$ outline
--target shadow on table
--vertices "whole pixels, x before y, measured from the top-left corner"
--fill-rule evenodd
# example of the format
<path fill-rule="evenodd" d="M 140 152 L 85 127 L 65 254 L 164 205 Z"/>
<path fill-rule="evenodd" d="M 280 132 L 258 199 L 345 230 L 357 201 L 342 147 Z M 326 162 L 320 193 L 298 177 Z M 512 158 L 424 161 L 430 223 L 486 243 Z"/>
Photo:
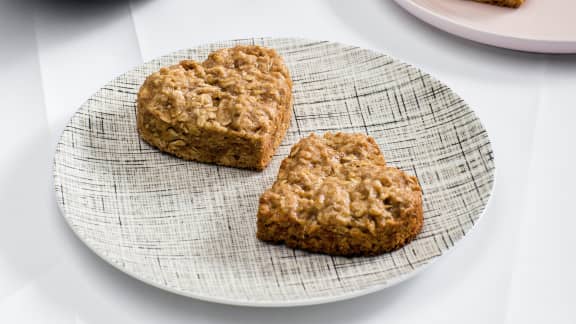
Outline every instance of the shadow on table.
<path fill-rule="evenodd" d="M 116 23 L 124 19 L 131 19 L 131 7 L 143 5 L 151 0 L 22 0 L 5 0 L 0 2 L 0 26 L 5 32 L 0 31 L 0 36 L 7 35 L 0 47 L 8 46 L 12 43 L 24 42 L 19 38 L 21 34 L 30 30 L 37 35 L 33 45 L 37 46 L 37 41 L 43 34 L 49 36 L 45 39 L 44 47 L 57 47 L 73 39 L 80 38 L 94 30 L 98 30 L 104 26 Z M 115 49 L 110 48 L 112 56 Z"/>
<path fill-rule="evenodd" d="M 545 61 L 555 64 L 557 62 L 576 63 L 576 55 L 553 55 L 529 53 L 498 48 L 470 41 L 439 30 L 419 20 L 405 11 L 393 1 L 387 0 L 355 1 L 335 0 L 329 2 L 336 16 L 361 38 L 366 40 L 393 55 L 401 59 L 418 64 L 424 63 L 435 70 L 476 77 L 482 80 L 488 80 L 495 82 L 514 78 L 521 82 L 526 79 L 524 74 L 528 67 L 533 69 L 534 73 L 540 73 Z M 480 61 L 493 63 L 494 68 L 486 71 L 484 64 L 474 64 Z M 518 71 L 517 76 L 510 71 Z"/>

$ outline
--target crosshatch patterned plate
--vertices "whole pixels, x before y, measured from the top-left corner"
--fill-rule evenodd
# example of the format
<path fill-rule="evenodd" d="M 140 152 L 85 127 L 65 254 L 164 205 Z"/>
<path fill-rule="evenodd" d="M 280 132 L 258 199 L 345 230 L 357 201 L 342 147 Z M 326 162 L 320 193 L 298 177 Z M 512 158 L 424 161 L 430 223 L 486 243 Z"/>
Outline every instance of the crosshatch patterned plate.
<path fill-rule="evenodd" d="M 466 103 L 447 87 L 424 72 L 381 53 L 336 43 L 293 39 L 249 39 L 223 42 L 179 51 L 148 62 L 118 77 L 103 87 L 85 102 L 66 127 L 57 146 L 54 164 L 54 180 L 57 199 L 65 218 L 78 237 L 99 256 L 122 271 L 151 285 L 182 295 L 221 303 L 257 306 L 288 306 L 330 302 L 361 295 L 393 285 L 412 275 L 451 248 L 473 227 L 485 209 L 493 187 L 495 169 L 490 141 L 482 124 Z M 424 195 L 424 227 L 417 239 L 400 250 L 376 257 L 343 258 L 309 253 L 259 242 L 255 236 L 257 207 L 260 194 L 273 183 L 281 161 L 295 142 L 313 132 L 327 132 L 359 132 L 374 136 L 389 163 L 417 176 L 422 186 Z M 268 168 L 263 173 L 185 161 L 160 152 L 139 140 L 135 120 L 135 97 L 146 76 L 164 66 L 186 59 L 204 60 L 210 51 L 237 44 L 258 44 L 275 48 L 285 59 L 294 80 L 294 103 L 291 127 Z"/>

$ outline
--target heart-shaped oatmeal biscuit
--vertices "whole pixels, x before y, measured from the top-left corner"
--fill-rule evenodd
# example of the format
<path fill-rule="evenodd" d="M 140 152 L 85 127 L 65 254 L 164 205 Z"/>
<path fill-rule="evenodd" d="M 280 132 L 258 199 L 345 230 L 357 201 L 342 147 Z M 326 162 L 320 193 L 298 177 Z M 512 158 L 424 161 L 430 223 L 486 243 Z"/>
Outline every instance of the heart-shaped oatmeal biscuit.
<path fill-rule="evenodd" d="M 236 167 L 261 170 L 266 167 L 285 134 L 290 122 L 292 99 L 292 82 L 288 71 L 281 57 L 272 49 L 256 46 L 238 46 L 215 51 L 202 63 L 186 59 L 179 64 L 163 68 L 149 76 L 139 90 L 137 102 L 137 121 L 139 134 L 145 141 L 161 150 L 185 159 Z"/>
<path fill-rule="evenodd" d="M 326 133 L 323 137 L 312 135 L 299 141 L 291 150 L 290 155 L 282 162 L 276 182 L 261 196 L 258 214 L 257 235 L 260 240 L 275 243 L 284 243 L 289 247 L 335 255 L 353 256 L 358 255 L 376 255 L 399 248 L 413 239 L 421 230 L 423 221 L 422 192 L 417 179 L 396 168 L 387 166 L 383 156 L 373 138 L 360 134 Z"/>

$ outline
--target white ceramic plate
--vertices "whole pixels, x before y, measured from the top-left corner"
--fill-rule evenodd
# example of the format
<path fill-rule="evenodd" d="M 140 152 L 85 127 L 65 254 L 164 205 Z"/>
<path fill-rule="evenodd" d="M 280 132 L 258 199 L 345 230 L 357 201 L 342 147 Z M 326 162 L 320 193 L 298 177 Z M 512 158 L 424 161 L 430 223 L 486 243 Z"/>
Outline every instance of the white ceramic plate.
<path fill-rule="evenodd" d="M 425 73 L 384 54 L 336 43 L 291 39 L 250 39 L 218 43 L 175 52 L 139 66 L 108 83 L 90 98 L 73 117 L 62 134 L 55 154 L 54 177 L 57 200 L 65 218 L 79 238 L 98 255 L 125 273 L 157 287 L 187 296 L 222 303 L 257 306 L 287 306 L 331 302 L 376 291 L 404 280 L 446 252 L 472 228 L 484 211 L 492 190 L 494 178 L 494 160 L 488 135 L 471 109 L 451 90 Z M 313 132 L 321 133 L 326 131 L 361 132 L 374 137 L 384 153 L 388 163 L 418 176 L 424 192 L 424 225 L 422 233 L 410 244 L 392 253 L 370 258 L 347 258 L 308 253 L 263 243 L 255 238 L 258 197 L 274 180 L 281 162 L 295 142 Z M 294 106 L 291 127 L 268 168 L 263 173 L 185 161 L 160 152 L 139 139 L 135 124 L 135 100 L 138 89 L 146 76 L 164 66 L 189 58 L 202 60 L 214 49 L 249 43 L 275 47 L 285 59 L 294 80 Z"/>
<path fill-rule="evenodd" d="M 447 32 L 482 43 L 499 47 L 525 51 L 547 53 L 576 53 L 576 0 L 527 0 L 519 9 L 512 9 L 483 4 L 465 0 L 395 0 L 398 4 L 417 17 L 430 24 Z"/>

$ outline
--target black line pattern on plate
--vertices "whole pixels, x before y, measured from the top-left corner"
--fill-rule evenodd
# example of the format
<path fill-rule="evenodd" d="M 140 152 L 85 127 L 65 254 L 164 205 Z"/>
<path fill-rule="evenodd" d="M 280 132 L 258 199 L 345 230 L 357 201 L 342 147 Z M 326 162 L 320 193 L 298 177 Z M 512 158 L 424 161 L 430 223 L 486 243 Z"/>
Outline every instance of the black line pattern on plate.
<path fill-rule="evenodd" d="M 111 81 L 90 98 L 73 117 L 63 133 L 57 148 L 54 167 L 55 187 L 59 205 L 71 226 L 82 239 L 108 261 L 134 276 L 191 296 L 243 303 L 264 304 L 326 299 L 359 292 L 372 286 L 392 284 L 450 249 L 477 221 L 485 207 L 493 186 L 494 176 L 494 158 L 487 133 L 476 116 L 464 102 L 448 88 L 425 73 L 383 54 L 341 44 L 293 39 L 264 39 L 258 38 L 225 42 L 179 51 L 144 64 Z M 255 237 L 255 218 L 259 194 L 273 182 L 281 161 L 295 142 L 311 133 L 327 131 L 363 132 L 374 137 L 382 149 L 389 163 L 417 175 L 424 190 L 425 223 L 422 234 L 405 248 L 380 257 L 347 259 L 307 253 L 261 243 Z M 291 128 L 268 168 L 261 173 L 182 161 L 153 149 L 139 139 L 135 127 L 135 96 L 145 77 L 160 68 L 186 58 L 201 60 L 217 48 L 249 43 L 275 47 L 285 58 L 294 79 L 294 107 Z"/>

